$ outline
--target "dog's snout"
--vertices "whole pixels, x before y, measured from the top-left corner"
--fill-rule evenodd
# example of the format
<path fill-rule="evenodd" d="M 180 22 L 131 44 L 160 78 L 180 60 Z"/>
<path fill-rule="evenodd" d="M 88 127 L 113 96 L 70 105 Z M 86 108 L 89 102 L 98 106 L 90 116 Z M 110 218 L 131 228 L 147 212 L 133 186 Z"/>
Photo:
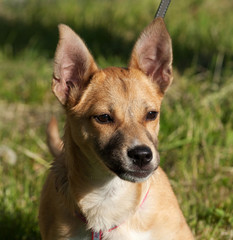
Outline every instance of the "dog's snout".
<path fill-rule="evenodd" d="M 134 164 L 140 167 L 142 167 L 146 165 L 152 160 L 152 156 L 153 156 L 152 152 L 150 148 L 146 146 L 137 146 L 128 151 L 128 157 L 132 160 Z"/>

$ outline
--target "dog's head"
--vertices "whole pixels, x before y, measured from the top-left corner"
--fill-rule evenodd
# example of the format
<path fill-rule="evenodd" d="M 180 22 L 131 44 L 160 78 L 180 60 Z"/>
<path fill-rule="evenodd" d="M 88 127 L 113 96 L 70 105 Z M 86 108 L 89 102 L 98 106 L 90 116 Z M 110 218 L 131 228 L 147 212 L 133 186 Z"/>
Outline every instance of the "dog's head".
<path fill-rule="evenodd" d="M 157 139 L 159 128 L 160 107 L 163 96 L 172 79 L 172 53 L 171 40 L 162 19 L 158 18 L 151 23 L 142 33 L 135 45 L 133 50 L 128 68 L 120 68 L 112 67 L 99 70 L 87 48 L 81 39 L 68 27 L 64 25 L 59 25 L 60 38 L 55 57 L 53 85 L 52 84 L 53 91 L 66 110 L 73 140 L 77 147 L 85 156 L 91 162 L 98 162 L 106 167 L 106 171 L 111 171 L 122 179 L 134 182 L 142 181 L 148 178 L 158 166 L 159 162 L 159 155 L 157 151 Z"/>

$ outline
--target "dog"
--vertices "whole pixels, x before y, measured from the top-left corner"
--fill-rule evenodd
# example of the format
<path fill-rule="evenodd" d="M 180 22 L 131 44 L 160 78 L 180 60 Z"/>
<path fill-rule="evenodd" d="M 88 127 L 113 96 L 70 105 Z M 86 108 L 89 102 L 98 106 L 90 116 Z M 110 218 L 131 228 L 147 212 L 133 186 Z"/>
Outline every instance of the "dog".
<path fill-rule="evenodd" d="M 58 134 L 52 134 L 50 147 L 55 158 L 42 191 L 39 214 L 39 223 L 41 235 L 44 240 L 70 239 L 87 240 L 91 239 L 118 240 L 186 240 L 194 239 L 181 211 L 168 179 L 163 171 L 159 166 L 158 140 L 160 109 L 163 97 L 173 78 L 172 71 L 172 48 L 171 39 L 162 18 L 157 18 L 150 23 L 141 34 L 135 45 L 127 68 L 113 67 L 99 69 L 86 46 L 79 36 L 66 25 L 59 25 L 60 38 L 55 55 L 52 88 L 55 95 L 65 110 L 66 116 L 66 122 L 63 140 L 64 144 L 57 140 Z M 56 132 L 56 124 L 50 127 Z"/>

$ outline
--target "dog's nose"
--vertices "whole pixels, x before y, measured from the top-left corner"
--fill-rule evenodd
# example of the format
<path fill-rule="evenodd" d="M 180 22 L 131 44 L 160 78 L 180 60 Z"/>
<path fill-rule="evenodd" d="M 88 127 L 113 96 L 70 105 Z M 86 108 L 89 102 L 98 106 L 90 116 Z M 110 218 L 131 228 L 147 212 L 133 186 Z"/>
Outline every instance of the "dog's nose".
<path fill-rule="evenodd" d="M 128 157 L 132 159 L 134 164 L 140 167 L 142 167 L 148 164 L 152 159 L 152 152 L 150 148 L 146 146 L 137 146 L 128 151 Z"/>

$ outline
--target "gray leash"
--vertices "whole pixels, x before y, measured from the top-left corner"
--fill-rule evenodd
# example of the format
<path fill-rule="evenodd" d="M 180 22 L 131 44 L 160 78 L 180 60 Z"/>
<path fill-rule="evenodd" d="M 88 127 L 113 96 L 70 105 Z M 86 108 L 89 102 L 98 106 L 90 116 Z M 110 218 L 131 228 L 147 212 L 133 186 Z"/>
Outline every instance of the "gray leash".
<path fill-rule="evenodd" d="M 156 13 L 154 18 L 160 17 L 164 18 L 168 8 L 171 1 L 172 0 L 161 0 L 159 7 Z"/>

